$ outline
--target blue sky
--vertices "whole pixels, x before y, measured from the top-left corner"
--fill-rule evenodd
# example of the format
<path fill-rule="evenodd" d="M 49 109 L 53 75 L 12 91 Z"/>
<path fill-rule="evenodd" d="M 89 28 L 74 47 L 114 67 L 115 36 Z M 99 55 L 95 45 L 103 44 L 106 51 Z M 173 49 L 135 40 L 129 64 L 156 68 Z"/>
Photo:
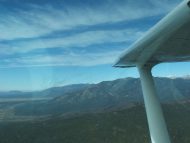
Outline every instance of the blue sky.
<path fill-rule="evenodd" d="M 47 88 L 53 86 L 58 86 L 79 83 L 96 83 L 105 80 L 111 80 L 130 76 L 135 77 L 139 77 L 135 68 L 129 69 L 121 69 L 111 68 L 114 62 L 122 52 L 128 48 L 133 42 L 139 38 L 151 27 L 155 24 L 179 3 L 182 1 L 180 0 L 116 0 L 39 0 L 0 0 L 0 86 L 0 90 L 38 90 Z M 189 74 L 190 68 L 189 63 L 179 63 L 177 64 L 169 64 L 159 65 L 153 70 L 154 76 L 183 76 Z"/>

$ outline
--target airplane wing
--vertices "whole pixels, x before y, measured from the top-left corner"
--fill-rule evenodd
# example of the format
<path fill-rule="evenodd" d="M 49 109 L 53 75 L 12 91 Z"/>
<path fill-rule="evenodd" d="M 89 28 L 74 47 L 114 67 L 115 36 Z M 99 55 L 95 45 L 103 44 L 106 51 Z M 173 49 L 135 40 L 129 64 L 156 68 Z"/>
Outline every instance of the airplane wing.
<path fill-rule="evenodd" d="M 122 55 L 121 56 L 118 60 L 114 66 L 117 67 L 133 67 L 139 65 L 144 65 L 149 64 L 153 65 L 164 62 L 171 62 L 190 61 L 190 0 L 186 0 L 183 2 L 175 9 L 164 18 L 157 24 L 152 28 L 140 39 L 136 42 Z"/>
<path fill-rule="evenodd" d="M 163 114 L 162 110 L 156 90 L 151 72 L 153 66 L 159 63 L 167 62 L 171 62 L 190 61 L 190 0 L 185 0 L 174 10 L 163 19 L 151 29 L 139 40 L 132 45 L 118 60 L 114 66 L 117 67 L 132 67 L 137 66 L 139 71 L 142 88 L 145 105 L 148 122 L 150 134 L 151 139 L 152 143 L 171 143 L 167 128 Z"/>

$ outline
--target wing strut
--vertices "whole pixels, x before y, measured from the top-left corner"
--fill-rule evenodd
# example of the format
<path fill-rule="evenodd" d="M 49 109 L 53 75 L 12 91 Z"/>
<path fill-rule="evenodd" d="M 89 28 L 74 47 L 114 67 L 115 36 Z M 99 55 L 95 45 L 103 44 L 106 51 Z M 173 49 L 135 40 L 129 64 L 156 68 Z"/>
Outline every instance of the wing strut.
<path fill-rule="evenodd" d="M 151 73 L 152 66 L 146 66 L 140 67 L 139 65 L 138 70 L 139 70 L 142 87 L 145 105 L 148 122 L 150 134 L 151 139 L 152 143 L 171 143 L 170 140 L 168 132 L 164 118 L 162 110 L 159 99 L 158 98 L 155 87 L 152 74 Z"/>
<path fill-rule="evenodd" d="M 120 67 L 124 68 L 129 67 L 138 67 L 140 75 L 141 82 L 146 110 L 149 128 L 152 143 L 170 143 L 170 140 L 162 110 L 156 91 L 153 79 L 151 72 L 152 67 L 160 63 L 169 62 L 184 62 L 190 61 L 190 4 L 190 0 L 185 0 L 165 17 L 153 27 L 141 38 L 132 45 L 126 52 L 121 55 L 114 66 L 116 67 Z"/>
<path fill-rule="evenodd" d="M 131 45 L 119 58 L 116 62 L 114 66 L 117 67 L 127 68 L 128 67 L 135 67 L 138 65 L 153 64 L 155 65 L 160 63 L 181 62 L 189 62 L 190 60 L 190 0 L 185 0 L 171 12 L 160 21 L 154 26 L 142 37 Z"/>

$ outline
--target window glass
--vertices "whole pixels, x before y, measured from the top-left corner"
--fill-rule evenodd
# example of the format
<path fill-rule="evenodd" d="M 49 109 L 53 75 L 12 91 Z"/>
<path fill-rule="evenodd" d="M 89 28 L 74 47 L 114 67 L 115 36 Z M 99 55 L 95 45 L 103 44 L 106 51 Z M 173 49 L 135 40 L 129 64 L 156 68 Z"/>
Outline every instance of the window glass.
<path fill-rule="evenodd" d="M 144 36 L 148 30 L 156 24 L 171 11 L 180 4 L 181 0 L 162 0 L 158 1 L 152 0 L 138 0 L 134 1 L 128 0 L 55 0 L 0 0 L 0 142 L 5 143 L 120 143 L 149 143 L 151 142 L 140 78 L 136 67 L 130 68 L 115 68 L 113 66 L 119 56 L 126 52 L 135 41 Z M 190 131 L 190 62 L 180 62 L 176 63 L 164 63 L 157 65 L 151 70 L 154 77 L 155 86 L 159 100 L 161 103 L 169 134 L 172 142 L 177 143 L 189 143 L 190 139 L 189 135 Z"/>

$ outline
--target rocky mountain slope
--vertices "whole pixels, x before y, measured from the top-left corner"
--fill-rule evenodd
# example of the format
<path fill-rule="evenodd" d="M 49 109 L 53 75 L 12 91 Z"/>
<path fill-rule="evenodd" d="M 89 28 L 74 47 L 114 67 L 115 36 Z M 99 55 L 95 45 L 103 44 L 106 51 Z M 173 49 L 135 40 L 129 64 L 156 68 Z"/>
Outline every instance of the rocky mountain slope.
<path fill-rule="evenodd" d="M 16 115 L 37 115 L 60 114 L 67 114 L 79 112 L 95 112 L 101 110 L 110 110 L 116 108 L 125 108 L 130 107 L 137 103 L 143 103 L 143 98 L 140 84 L 140 80 L 137 78 L 126 78 L 124 79 L 120 79 L 112 81 L 106 81 L 96 84 L 88 85 L 78 85 L 80 86 L 75 85 L 75 91 L 70 87 L 69 92 L 64 92 L 63 87 L 52 88 L 44 91 L 50 93 L 47 95 L 53 97 L 51 100 L 34 102 L 19 105 L 15 107 Z M 167 78 L 155 78 L 155 81 L 159 97 L 162 103 L 181 102 L 185 101 L 190 99 L 190 79 L 178 78 L 173 79 Z M 43 94 L 44 90 L 42 93 Z"/>

